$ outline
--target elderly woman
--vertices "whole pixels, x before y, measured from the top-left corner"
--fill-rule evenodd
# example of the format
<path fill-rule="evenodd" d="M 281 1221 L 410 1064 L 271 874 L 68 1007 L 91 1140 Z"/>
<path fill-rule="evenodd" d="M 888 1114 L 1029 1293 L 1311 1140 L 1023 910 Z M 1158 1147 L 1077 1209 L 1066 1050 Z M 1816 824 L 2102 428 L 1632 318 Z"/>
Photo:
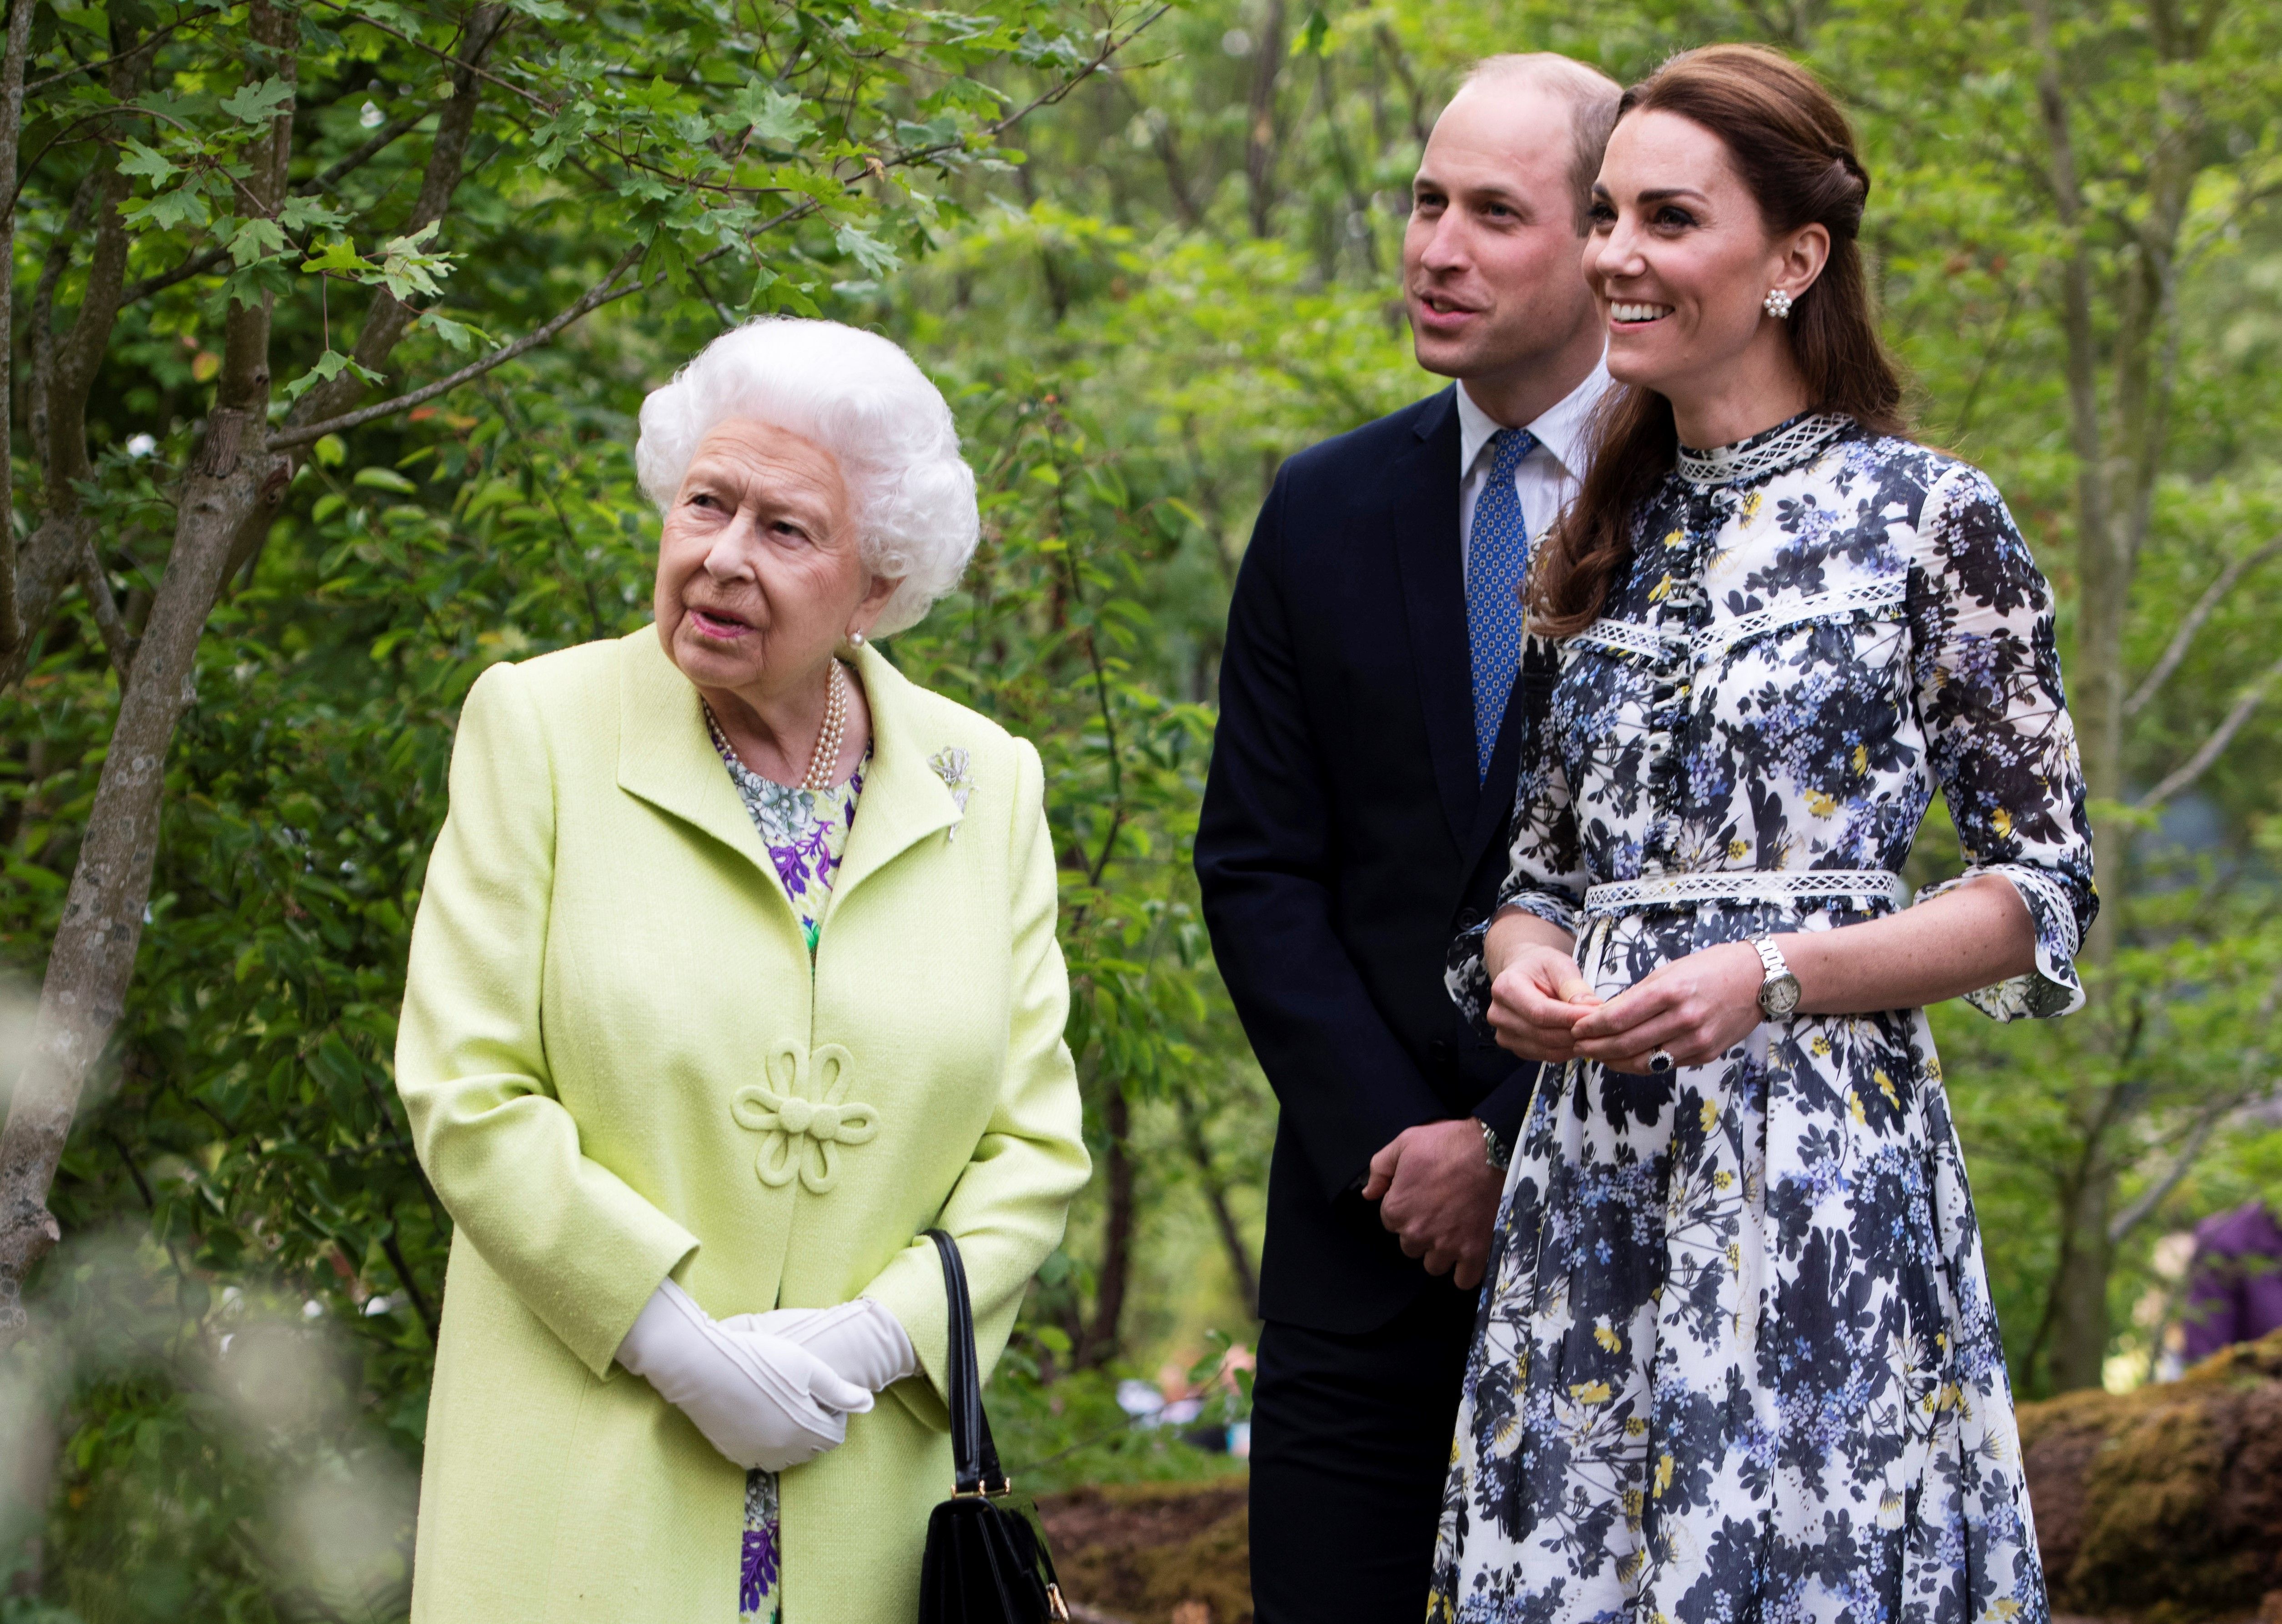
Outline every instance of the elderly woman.
<path fill-rule="evenodd" d="M 788 1624 L 873 1624 L 914 1616 L 927 1516 L 952 1478 L 943 1403 L 948 1305 L 928 1227 L 952 1232 L 963 1251 L 986 1371 L 1087 1172 L 1055 929 L 1056 876 L 1036 750 L 974 713 L 905 681 L 870 641 L 914 624 L 958 579 L 979 531 L 974 485 L 943 397 L 894 344 L 831 322 L 763 320 L 723 336 L 642 408 L 638 472 L 664 514 L 652 627 L 484 673 L 467 699 L 451 769 L 450 800 L 415 930 L 396 1065 L 423 1165 L 456 1224 L 427 1434 L 412 1616 L 426 1624 L 781 1619 Z"/>

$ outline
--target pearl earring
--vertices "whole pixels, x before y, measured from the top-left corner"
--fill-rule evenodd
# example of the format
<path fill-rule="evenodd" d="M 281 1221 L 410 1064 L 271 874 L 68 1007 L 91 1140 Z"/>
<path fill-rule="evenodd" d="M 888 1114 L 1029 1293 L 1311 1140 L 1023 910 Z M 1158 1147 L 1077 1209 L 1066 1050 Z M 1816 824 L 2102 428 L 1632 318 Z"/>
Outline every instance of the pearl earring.
<path fill-rule="evenodd" d="M 848 634 L 847 640 L 851 646 L 859 649 L 864 646 L 865 640 L 864 633 L 860 630 L 851 630 Z"/>
<path fill-rule="evenodd" d="M 1794 300 L 1789 293 L 1780 289 L 1774 289 L 1767 293 L 1763 302 L 1763 307 L 1768 315 L 1779 320 L 1786 319 L 1793 307 Z"/>

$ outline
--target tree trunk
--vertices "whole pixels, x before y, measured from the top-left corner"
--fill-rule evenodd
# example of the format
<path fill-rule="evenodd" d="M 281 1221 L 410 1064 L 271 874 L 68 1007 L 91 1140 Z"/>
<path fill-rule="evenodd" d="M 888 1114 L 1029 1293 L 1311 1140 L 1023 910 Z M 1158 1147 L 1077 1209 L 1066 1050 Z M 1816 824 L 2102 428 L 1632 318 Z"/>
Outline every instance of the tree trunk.
<path fill-rule="evenodd" d="M 2052 1290 L 2051 1332 L 2046 1364 L 2053 1390 L 2063 1392 L 2101 1386 L 2109 1337 L 2107 1289 L 2114 1254 L 2107 1232 L 2114 1193 L 2113 1175 L 2096 1169 L 2081 1186 L 2069 1193 L 2061 1212 L 2061 1247 Z"/>
<path fill-rule="evenodd" d="M 136 961 L 159 841 L 165 767 L 175 727 L 193 697 L 196 653 L 241 531 L 255 515 L 282 502 L 287 478 L 283 461 L 265 450 L 267 411 L 271 391 L 269 297 L 251 305 L 233 304 L 227 314 L 223 364 L 204 441 L 181 490 L 174 543 L 120 703 L 43 982 L 32 1047 L 0 1137 L 0 1348 L 26 1325 L 21 1291 L 29 1272 L 61 1237 L 45 1202 L 86 1083 L 120 1022 Z M 274 215 L 285 193 L 292 118 L 291 101 L 273 122 L 268 140 L 252 149 L 245 189 L 254 206 Z M 255 39 L 278 51 L 281 76 L 293 81 L 298 19 L 262 0 L 252 0 L 249 25 Z M 108 308 L 81 311 L 108 334 L 124 260 L 109 271 Z M 58 395 L 91 386 L 94 361 L 64 370 Z M 50 455 L 57 462 L 84 462 L 83 438 Z"/>
<path fill-rule="evenodd" d="M 1179 1103 L 1184 1141 L 1190 1155 L 1197 1168 L 1200 1185 L 1212 1215 L 1247 1317 L 1255 1321 L 1259 1318 L 1259 1294 L 1256 1268 L 1229 1204 L 1226 1182 L 1222 1177 L 1203 1130 L 1202 1120 L 1192 1099 L 1183 1093 Z"/>
<path fill-rule="evenodd" d="M 193 696 L 192 675 L 199 639 L 221 586 L 234 538 L 248 515 L 283 491 L 264 492 L 270 458 L 240 456 L 238 447 L 262 434 L 263 407 L 213 411 L 201 458 L 186 483 L 175 544 L 121 703 L 44 979 L 34 1038 L 0 1140 L 0 1346 L 25 1325 L 20 1289 L 29 1271 L 59 1239 L 58 1226 L 44 1203 L 85 1084 L 120 1018 L 133 971 L 158 849 L 165 766 L 175 728 Z"/>
<path fill-rule="evenodd" d="M 1074 1356 L 1078 1368 L 1099 1369 L 1117 1356 L 1121 1348 L 1121 1323 L 1130 1278 L 1136 1210 L 1136 1174 L 1130 1146 L 1130 1107 L 1122 1087 L 1112 1083 L 1104 1109 L 1109 1137 L 1104 1178 L 1106 1200 L 1102 1263 L 1098 1272 L 1095 1313 Z"/>
<path fill-rule="evenodd" d="M 1285 8 L 1284 0 L 1268 0 L 1254 53 L 1254 71 L 1249 97 L 1246 157 L 1250 223 L 1254 237 L 1264 239 L 1271 235 L 1276 198 L 1273 171 L 1280 140 L 1277 119 L 1277 89 L 1285 54 Z"/>

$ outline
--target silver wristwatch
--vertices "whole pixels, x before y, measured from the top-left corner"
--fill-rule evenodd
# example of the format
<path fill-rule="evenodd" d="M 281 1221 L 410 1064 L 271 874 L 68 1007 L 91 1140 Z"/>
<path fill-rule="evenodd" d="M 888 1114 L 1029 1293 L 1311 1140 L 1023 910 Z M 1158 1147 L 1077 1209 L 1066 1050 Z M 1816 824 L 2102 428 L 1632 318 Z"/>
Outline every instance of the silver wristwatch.
<path fill-rule="evenodd" d="M 1491 1169 L 1502 1172 L 1510 1168 L 1511 1152 L 1491 1126 L 1485 1122 L 1480 1122 L 1480 1127 L 1485 1145 L 1486 1161 Z"/>
<path fill-rule="evenodd" d="M 1801 997 L 1801 985 L 1770 935 L 1761 931 L 1748 939 L 1759 956 L 1766 974 L 1758 996 L 1758 1006 L 1764 1018 L 1773 1021 L 1787 1020 L 1796 1011 Z"/>

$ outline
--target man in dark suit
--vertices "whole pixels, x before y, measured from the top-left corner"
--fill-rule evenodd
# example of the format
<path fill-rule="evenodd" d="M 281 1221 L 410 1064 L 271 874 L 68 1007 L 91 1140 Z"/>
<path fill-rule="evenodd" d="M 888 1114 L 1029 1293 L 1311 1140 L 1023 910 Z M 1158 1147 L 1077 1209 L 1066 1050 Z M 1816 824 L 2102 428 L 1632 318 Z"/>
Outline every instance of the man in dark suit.
<path fill-rule="evenodd" d="M 1591 410 L 1606 387 L 1602 319 L 1580 269 L 1590 186 L 1614 115 L 1618 88 L 1595 71 L 1556 56 L 1494 58 L 1477 67 L 1436 124 L 1416 180 L 1402 271 L 1417 361 L 1455 387 L 1290 459 L 1273 484 L 1238 575 L 1222 673 L 1221 715 L 1195 854 L 1218 964 L 1281 1108 L 1270 1179 L 1252 1451 L 1252 1565 L 1258 1624 L 1414 1624 L 1421 1618 L 1463 1369 L 1502 1183 L 1535 1076 L 1462 1022 L 1442 985 L 1446 951 L 1463 918 L 1486 913 L 1506 866 L 1502 841 L 1537 681 L 1519 683 L 1520 587 L 1530 550 L 1576 487 Z"/>

